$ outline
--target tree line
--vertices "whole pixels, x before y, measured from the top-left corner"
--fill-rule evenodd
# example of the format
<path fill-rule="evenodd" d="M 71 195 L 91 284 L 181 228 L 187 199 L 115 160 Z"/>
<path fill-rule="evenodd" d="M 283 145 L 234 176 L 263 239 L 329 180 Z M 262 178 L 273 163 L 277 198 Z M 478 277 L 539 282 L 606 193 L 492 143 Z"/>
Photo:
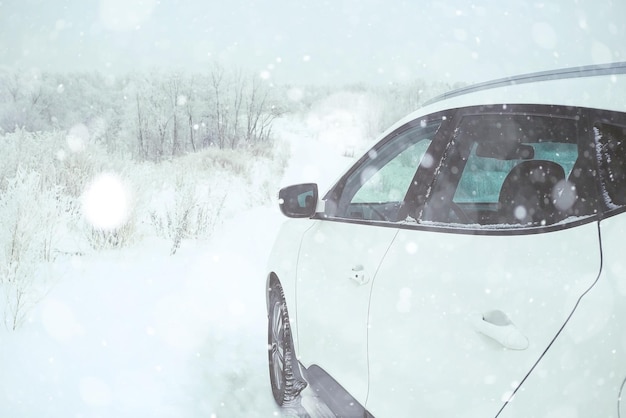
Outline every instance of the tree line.
<path fill-rule="evenodd" d="M 98 72 L 82 73 L 48 73 L 36 71 L 0 70 L 0 134 L 23 130 L 31 132 L 61 130 L 78 134 L 83 131 L 90 140 L 104 145 L 108 152 L 125 154 L 139 160 L 157 161 L 210 147 L 230 149 L 266 142 L 270 139 L 272 122 L 284 112 L 273 86 L 259 77 L 240 70 L 229 70 L 216 65 L 205 73 L 193 74 L 170 72 L 133 73 L 120 77 L 110 77 Z"/>
<path fill-rule="evenodd" d="M 155 71 L 113 76 L 97 72 L 59 73 L 0 68 L 0 135 L 21 130 L 29 132 L 50 131 L 64 131 L 69 133 L 69 140 L 79 144 L 87 139 L 104 147 L 108 153 L 129 156 L 139 161 L 159 161 L 212 147 L 235 150 L 242 147 L 268 144 L 272 136 L 272 123 L 285 112 L 305 112 L 321 105 L 339 106 L 352 112 L 365 112 L 366 141 L 370 140 L 392 123 L 431 97 L 462 85 L 426 81 L 418 78 L 401 83 L 378 86 L 359 84 L 340 86 L 276 86 L 255 74 L 238 69 L 228 69 L 216 64 L 201 73 Z"/>

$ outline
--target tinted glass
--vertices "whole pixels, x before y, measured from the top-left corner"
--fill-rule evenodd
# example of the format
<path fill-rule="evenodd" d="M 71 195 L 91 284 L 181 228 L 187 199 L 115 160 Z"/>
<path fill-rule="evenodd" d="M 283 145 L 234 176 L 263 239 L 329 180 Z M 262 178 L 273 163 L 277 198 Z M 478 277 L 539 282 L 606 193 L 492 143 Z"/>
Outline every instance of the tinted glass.
<path fill-rule="evenodd" d="M 413 179 L 419 166 L 432 166 L 433 158 L 428 151 L 432 140 L 443 120 L 434 120 L 427 122 L 419 123 L 415 126 L 395 135 L 392 139 L 382 142 L 382 145 L 371 150 L 349 175 L 339 183 L 333 192 L 338 196 L 334 199 L 330 199 L 327 203 L 327 215 L 333 217 L 394 222 L 400 220 L 398 214 Z"/>
<path fill-rule="evenodd" d="M 570 216 L 579 216 L 591 213 L 591 209 L 580 209 L 578 189 L 586 189 L 586 184 L 591 181 L 587 174 L 575 169 L 579 165 L 585 165 L 588 155 L 581 153 L 579 117 L 510 112 L 505 114 L 469 115 L 461 118 L 431 193 L 421 215 L 421 221 L 493 227 L 544 226 L 559 222 Z"/>

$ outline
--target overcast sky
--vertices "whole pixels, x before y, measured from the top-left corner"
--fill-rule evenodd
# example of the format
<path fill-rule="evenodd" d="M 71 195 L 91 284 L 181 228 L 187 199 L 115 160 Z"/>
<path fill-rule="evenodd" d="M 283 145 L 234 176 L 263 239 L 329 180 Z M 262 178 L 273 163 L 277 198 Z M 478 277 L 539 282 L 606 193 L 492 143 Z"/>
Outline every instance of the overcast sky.
<path fill-rule="evenodd" d="M 116 74 L 155 67 L 197 71 L 207 67 L 212 61 L 253 71 L 278 83 L 336 84 L 354 82 L 385 83 L 417 78 L 471 82 L 554 68 L 626 60 L 626 0 L 565 0 L 561 1 L 495 0 L 404 1 L 384 0 L 14 0 L 0 0 L 0 66 L 57 71 L 96 70 Z"/>

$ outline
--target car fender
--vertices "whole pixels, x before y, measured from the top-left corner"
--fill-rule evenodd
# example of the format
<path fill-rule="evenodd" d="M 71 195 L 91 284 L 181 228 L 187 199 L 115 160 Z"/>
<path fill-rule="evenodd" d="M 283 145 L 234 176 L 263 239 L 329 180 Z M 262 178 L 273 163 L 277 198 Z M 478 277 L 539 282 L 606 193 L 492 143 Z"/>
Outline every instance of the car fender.
<path fill-rule="evenodd" d="M 267 291 L 271 285 L 271 280 L 278 280 L 282 287 L 289 315 L 295 349 L 298 353 L 297 313 L 296 308 L 296 293 L 297 267 L 300 247 L 302 238 L 305 232 L 314 225 L 316 221 L 309 219 L 289 219 L 282 224 L 270 254 L 267 265 L 268 274 L 266 280 L 266 305 L 269 310 L 269 294 Z"/>

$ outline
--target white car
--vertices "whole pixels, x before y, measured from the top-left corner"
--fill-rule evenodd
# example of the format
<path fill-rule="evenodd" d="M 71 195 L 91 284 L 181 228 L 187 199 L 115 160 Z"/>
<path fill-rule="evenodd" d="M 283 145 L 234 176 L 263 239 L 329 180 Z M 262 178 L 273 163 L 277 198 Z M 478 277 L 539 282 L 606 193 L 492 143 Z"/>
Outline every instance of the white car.
<path fill-rule="evenodd" d="M 280 190 L 280 208 L 289 219 L 279 233 L 268 264 L 267 288 L 270 377 L 275 400 L 279 405 L 292 404 L 308 383 L 339 417 L 626 417 L 626 401 L 622 401 L 626 375 L 626 62 L 539 73 L 475 85 L 444 95 L 394 125 L 321 197 L 315 184 L 298 184 Z"/>

